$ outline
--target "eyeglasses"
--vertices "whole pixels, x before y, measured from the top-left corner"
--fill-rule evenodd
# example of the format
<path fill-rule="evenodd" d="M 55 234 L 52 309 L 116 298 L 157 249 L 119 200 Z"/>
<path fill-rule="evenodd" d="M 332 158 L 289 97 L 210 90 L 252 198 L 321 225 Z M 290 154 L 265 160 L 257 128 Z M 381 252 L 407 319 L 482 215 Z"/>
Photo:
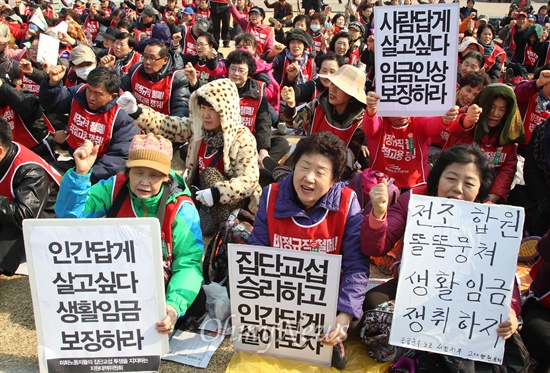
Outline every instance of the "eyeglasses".
<path fill-rule="evenodd" d="M 198 47 L 203 48 L 208 46 L 210 44 L 206 43 L 196 43 L 196 47 Z"/>
<path fill-rule="evenodd" d="M 246 75 L 248 72 L 248 70 L 242 69 L 238 69 L 231 66 L 229 69 L 230 72 L 235 74 L 242 75 Z"/>
<path fill-rule="evenodd" d="M 161 57 L 157 58 L 152 56 L 147 56 L 143 55 L 142 57 L 142 61 L 145 62 L 151 62 L 153 63 L 158 61 L 159 60 L 164 58 L 165 57 Z"/>

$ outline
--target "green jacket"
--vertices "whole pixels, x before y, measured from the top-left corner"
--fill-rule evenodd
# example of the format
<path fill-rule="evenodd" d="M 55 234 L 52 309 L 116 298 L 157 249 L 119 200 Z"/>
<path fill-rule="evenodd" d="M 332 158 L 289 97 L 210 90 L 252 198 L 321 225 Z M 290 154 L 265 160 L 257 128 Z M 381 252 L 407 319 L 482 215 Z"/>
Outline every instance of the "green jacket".
<path fill-rule="evenodd" d="M 195 207 L 189 203 L 183 203 L 180 208 L 172 224 L 172 240 L 173 244 L 172 253 L 172 274 L 166 290 L 166 304 L 175 308 L 180 316 L 185 313 L 198 294 L 203 280 L 201 269 L 201 261 L 204 248 L 198 213 Z M 73 170 L 69 170 L 62 179 L 55 207 L 55 212 L 59 218 L 95 218 L 104 217 L 112 205 L 113 192 L 115 176 L 91 185 L 90 180 L 90 173 L 86 175 L 78 175 Z M 129 195 L 135 212 L 138 217 L 156 217 L 164 185 L 157 195 L 143 200 L 138 198 L 129 190 Z M 190 191 L 180 176 L 171 170 L 170 179 L 171 192 L 168 202 L 175 200 L 178 195 L 190 195 Z"/>

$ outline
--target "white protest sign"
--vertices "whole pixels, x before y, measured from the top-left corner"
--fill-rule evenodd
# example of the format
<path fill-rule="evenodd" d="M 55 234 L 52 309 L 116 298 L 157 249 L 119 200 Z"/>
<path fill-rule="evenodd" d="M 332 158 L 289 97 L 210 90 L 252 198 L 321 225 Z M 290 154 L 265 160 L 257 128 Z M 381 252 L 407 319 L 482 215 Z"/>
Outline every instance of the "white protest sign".
<path fill-rule="evenodd" d="M 57 65 L 59 49 L 60 44 L 59 40 L 48 35 L 44 34 L 40 34 L 37 54 L 37 61 L 40 62 L 46 61 L 51 67 Z"/>
<path fill-rule="evenodd" d="M 68 23 L 64 21 L 62 21 L 53 28 L 53 30 L 56 34 L 56 35 L 60 32 L 67 33 L 68 29 Z"/>
<path fill-rule="evenodd" d="M 164 284 L 159 220 L 155 218 L 118 218 L 111 219 L 24 219 L 23 229 L 38 341 L 40 371 L 45 372 L 154 371 L 158 370 L 161 355 L 168 351 L 168 336 L 157 333 L 155 323 L 165 317 Z"/>
<path fill-rule="evenodd" d="M 297 360 L 314 364 L 330 366 L 333 347 L 322 345 L 320 335 L 333 330 L 336 315 L 341 261 L 341 255 L 334 255 L 246 245 L 228 244 L 228 253 L 232 323 L 232 336 L 234 349 L 271 356 Z"/>
<path fill-rule="evenodd" d="M 381 97 L 376 109 L 379 116 L 443 116 L 450 108 L 455 107 L 458 46 L 459 3 L 443 4 L 377 7 L 374 14 L 376 70 L 375 69 L 376 93 Z"/>
<path fill-rule="evenodd" d="M 523 229 L 524 209 L 511 206 L 484 204 L 411 194 L 404 240 L 403 257 L 400 269 L 396 301 L 389 344 L 498 364 L 503 364 L 504 340 L 495 333 L 499 324 L 509 318 L 517 259 Z"/>

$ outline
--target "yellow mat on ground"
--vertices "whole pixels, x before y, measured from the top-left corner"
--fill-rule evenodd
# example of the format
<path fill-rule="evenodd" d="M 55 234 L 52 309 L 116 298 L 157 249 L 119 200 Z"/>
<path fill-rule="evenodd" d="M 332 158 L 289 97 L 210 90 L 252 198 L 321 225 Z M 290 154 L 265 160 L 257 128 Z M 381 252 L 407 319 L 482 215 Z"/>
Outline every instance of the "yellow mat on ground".
<path fill-rule="evenodd" d="M 301 373 L 305 372 L 310 373 L 335 373 L 339 372 L 346 373 L 358 372 L 379 373 L 385 373 L 393 363 L 379 363 L 369 357 L 365 346 L 360 339 L 353 339 L 344 341 L 347 363 L 345 371 L 330 367 L 325 367 L 279 358 L 268 357 L 258 354 L 252 354 L 244 352 L 236 352 L 233 356 L 225 372 L 254 373 Z"/>

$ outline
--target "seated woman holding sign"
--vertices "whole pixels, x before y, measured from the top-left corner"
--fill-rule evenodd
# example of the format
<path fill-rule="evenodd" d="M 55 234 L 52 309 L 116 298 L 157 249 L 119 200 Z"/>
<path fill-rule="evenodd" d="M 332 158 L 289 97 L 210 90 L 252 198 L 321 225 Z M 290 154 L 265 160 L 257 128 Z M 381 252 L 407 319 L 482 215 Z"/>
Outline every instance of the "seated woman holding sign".
<path fill-rule="evenodd" d="M 125 173 L 116 175 L 91 186 L 90 179 L 90 171 L 97 157 L 98 146 L 87 140 L 74 153 L 76 168 L 69 170 L 62 180 L 54 211 L 61 218 L 136 217 L 158 217 L 161 222 L 163 237 L 163 255 L 166 290 L 166 317 L 156 324 L 158 333 L 170 333 L 179 317 L 186 314 L 199 292 L 203 280 L 200 263 L 203 251 L 203 242 L 198 213 L 190 197 L 190 192 L 182 178 L 170 169 L 172 154 L 172 143 L 162 137 L 149 134 L 135 136 L 131 142 Z"/>
<path fill-rule="evenodd" d="M 416 194 L 441 197 L 481 203 L 485 201 L 491 189 L 492 179 L 492 173 L 486 158 L 476 147 L 461 145 L 442 151 L 428 177 L 427 183 L 413 188 L 412 192 Z M 411 192 L 403 193 L 395 204 L 388 208 L 387 180 L 384 180 L 371 189 L 370 196 L 373 207 L 362 223 L 361 232 L 362 251 L 366 255 L 377 257 L 382 256 L 389 252 L 404 235 L 407 221 L 408 205 Z M 403 248 L 402 241 L 396 251 L 398 259 L 393 269 L 393 278 L 385 283 L 374 288 L 367 292 L 363 306 L 364 311 L 372 310 L 381 304 L 396 299 L 399 265 Z M 517 285 L 514 289 L 509 319 L 499 324 L 497 334 L 508 340 L 518 329 L 518 317 L 521 312 L 521 301 Z"/>
<path fill-rule="evenodd" d="M 254 229 L 248 241 L 251 245 L 282 247 L 280 239 L 274 239 L 279 236 L 298 238 L 301 243 L 311 243 L 298 248 L 303 251 L 312 251 L 338 255 L 342 255 L 342 276 L 339 290 L 336 323 L 335 329 L 324 336 L 323 343 L 335 346 L 333 357 L 333 366 L 344 368 L 342 341 L 345 339 L 348 328 L 353 319 L 360 319 L 362 312 L 361 308 L 368 280 L 369 270 L 368 257 L 362 254 L 360 248 L 359 232 L 363 216 L 355 193 L 338 180 L 346 163 L 346 150 L 345 143 L 335 135 L 326 131 L 321 131 L 299 140 L 293 155 L 294 172 L 277 183 L 272 184 L 263 189 L 254 225 Z"/>

